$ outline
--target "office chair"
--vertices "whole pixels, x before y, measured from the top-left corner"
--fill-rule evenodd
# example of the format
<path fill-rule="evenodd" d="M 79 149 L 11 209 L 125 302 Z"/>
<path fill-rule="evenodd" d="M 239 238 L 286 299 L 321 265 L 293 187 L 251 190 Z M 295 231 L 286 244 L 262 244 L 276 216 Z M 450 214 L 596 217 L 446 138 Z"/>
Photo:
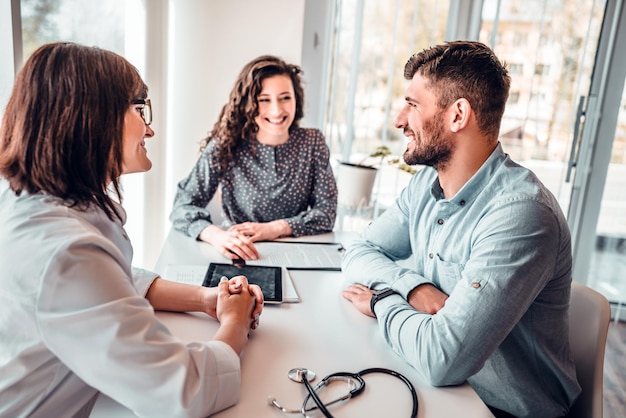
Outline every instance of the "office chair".
<path fill-rule="evenodd" d="M 577 378 L 582 390 L 581 394 L 572 407 L 567 418 L 602 418 L 603 408 L 603 373 L 604 357 L 611 312 L 609 302 L 604 296 L 592 289 L 578 282 L 572 281 L 572 287 L 569 311 L 570 345 L 573 359 L 576 366 Z"/>

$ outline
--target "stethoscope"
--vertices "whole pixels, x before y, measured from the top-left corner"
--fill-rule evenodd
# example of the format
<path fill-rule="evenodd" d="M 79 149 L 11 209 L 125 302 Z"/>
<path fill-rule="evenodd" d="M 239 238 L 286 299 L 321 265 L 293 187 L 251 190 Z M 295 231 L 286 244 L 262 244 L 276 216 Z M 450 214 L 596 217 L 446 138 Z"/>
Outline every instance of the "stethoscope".
<path fill-rule="evenodd" d="M 391 375 L 403 381 L 410 391 L 412 396 L 413 406 L 410 417 L 413 418 L 417 417 L 418 407 L 418 399 L 416 391 L 411 382 L 403 375 L 393 370 L 382 368 L 369 368 L 356 373 L 342 372 L 333 373 L 325 377 L 314 387 L 309 383 L 315 379 L 316 375 L 313 371 L 305 368 L 295 368 L 288 371 L 288 376 L 292 381 L 304 384 L 308 392 L 299 410 L 290 410 L 280 405 L 275 398 L 268 398 L 269 404 L 275 407 L 285 413 L 296 414 L 300 414 L 306 417 L 309 412 L 319 409 L 326 418 L 333 418 L 327 407 L 336 403 L 348 400 L 361 394 L 365 388 L 365 382 L 362 376 L 372 373 L 383 373 Z M 317 394 L 318 390 L 328 385 L 334 381 L 342 381 L 348 384 L 350 389 L 348 393 L 338 398 L 324 404 Z M 308 406 L 310 399 L 312 399 L 316 405 Z"/>

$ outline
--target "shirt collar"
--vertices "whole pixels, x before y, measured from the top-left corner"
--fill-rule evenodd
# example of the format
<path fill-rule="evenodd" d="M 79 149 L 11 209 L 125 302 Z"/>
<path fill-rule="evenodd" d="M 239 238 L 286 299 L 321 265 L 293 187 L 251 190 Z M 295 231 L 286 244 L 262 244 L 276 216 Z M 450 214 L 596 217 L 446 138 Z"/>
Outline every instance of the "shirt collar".
<path fill-rule="evenodd" d="M 448 201 L 459 206 L 464 206 L 475 198 L 488 184 L 493 174 L 507 157 L 503 150 L 500 141 L 491 154 L 479 169 L 463 186 L 453 197 L 447 200 Z M 444 200 L 444 193 L 439 181 L 438 175 L 431 186 L 431 194 L 435 200 Z"/>

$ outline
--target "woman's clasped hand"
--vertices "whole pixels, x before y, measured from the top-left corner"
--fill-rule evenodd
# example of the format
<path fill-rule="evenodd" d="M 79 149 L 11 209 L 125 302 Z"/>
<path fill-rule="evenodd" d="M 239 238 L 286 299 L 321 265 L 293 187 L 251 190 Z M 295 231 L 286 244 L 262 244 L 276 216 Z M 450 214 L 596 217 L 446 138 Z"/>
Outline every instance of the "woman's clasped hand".
<path fill-rule="evenodd" d="M 216 316 L 220 323 L 224 324 L 232 321 L 248 327 L 253 330 L 257 328 L 259 324 L 259 320 L 263 307 L 264 297 L 261 289 L 258 285 L 249 284 L 245 276 L 236 276 L 230 279 L 223 277 L 218 286 L 219 291 L 217 301 Z M 248 317 L 245 312 L 252 312 Z"/>

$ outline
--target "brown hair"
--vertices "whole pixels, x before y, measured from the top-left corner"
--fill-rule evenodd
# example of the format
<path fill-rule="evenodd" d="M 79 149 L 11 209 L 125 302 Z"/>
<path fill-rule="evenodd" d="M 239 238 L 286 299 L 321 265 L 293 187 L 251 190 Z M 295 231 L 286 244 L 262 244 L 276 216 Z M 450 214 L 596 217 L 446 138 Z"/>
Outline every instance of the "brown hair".
<path fill-rule="evenodd" d="M 70 206 L 85 209 L 92 204 L 101 208 L 111 219 L 118 215 L 114 203 L 106 192 L 109 181 L 120 202 L 121 197 L 118 179 L 122 172 L 123 156 L 123 131 L 125 114 L 133 100 L 147 97 L 147 88 L 135 68 L 126 60 L 113 52 L 94 47 L 88 47 L 72 43 L 54 43 L 42 46 L 28 59 L 19 73 L 5 111 L 0 129 L 0 174 L 8 180 L 12 190 L 19 194 L 23 191 L 31 193 L 44 192 L 62 199 Z"/>
<path fill-rule="evenodd" d="M 290 131 L 297 127 L 303 116 L 304 94 L 301 77 L 302 71 L 300 67 L 286 62 L 278 57 L 269 55 L 264 55 L 256 58 L 243 67 L 230 94 L 229 100 L 223 107 L 217 120 L 208 136 L 201 142 L 201 150 L 203 150 L 211 140 L 215 140 L 218 154 L 218 163 L 221 171 L 225 171 L 232 160 L 238 148 L 247 140 L 254 147 L 258 127 L 254 120 L 258 114 L 257 96 L 261 93 L 263 81 L 267 78 L 278 75 L 288 75 L 293 83 L 296 105 L 296 113 Z"/>
<path fill-rule="evenodd" d="M 490 48 L 480 42 L 462 41 L 455 41 L 429 48 L 412 56 L 405 65 L 404 76 L 409 81 L 417 73 L 427 79 L 429 86 L 437 97 L 439 108 L 446 108 L 456 100 L 464 97 L 470 104 L 475 113 L 479 129 L 492 140 L 497 140 L 499 130 L 510 88 L 510 79 L 505 64 L 501 63 Z"/>

